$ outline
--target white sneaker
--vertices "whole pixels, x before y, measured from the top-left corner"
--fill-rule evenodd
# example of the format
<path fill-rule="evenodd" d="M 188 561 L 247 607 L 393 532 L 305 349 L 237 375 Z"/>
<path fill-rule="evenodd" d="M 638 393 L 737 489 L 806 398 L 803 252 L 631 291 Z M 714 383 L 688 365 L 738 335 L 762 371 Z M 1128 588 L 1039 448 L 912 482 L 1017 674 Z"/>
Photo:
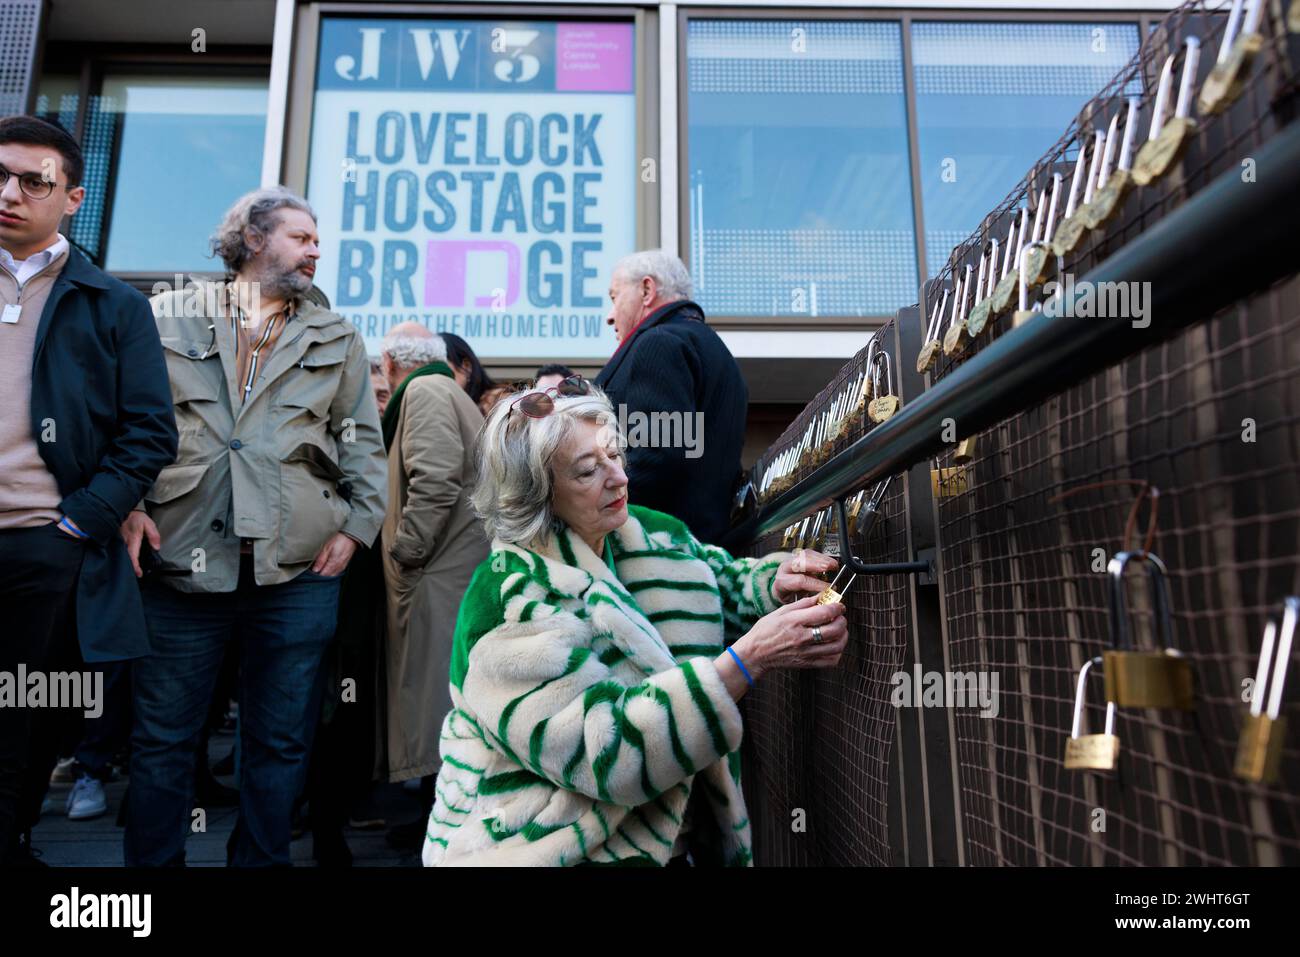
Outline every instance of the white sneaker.
<path fill-rule="evenodd" d="M 103 785 L 99 780 L 89 775 L 82 775 L 75 783 L 69 795 L 67 803 L 67 816 L 69 820 L 81 820 L 94 818 L 106 813 L 107 805 Z"/>
<path fill-rule="evenodd" d="M 50 785 L 74 784 L 76 780 L 74 768 L 75 758 L 71 757 L 59 758 L 51 774 Z"/>

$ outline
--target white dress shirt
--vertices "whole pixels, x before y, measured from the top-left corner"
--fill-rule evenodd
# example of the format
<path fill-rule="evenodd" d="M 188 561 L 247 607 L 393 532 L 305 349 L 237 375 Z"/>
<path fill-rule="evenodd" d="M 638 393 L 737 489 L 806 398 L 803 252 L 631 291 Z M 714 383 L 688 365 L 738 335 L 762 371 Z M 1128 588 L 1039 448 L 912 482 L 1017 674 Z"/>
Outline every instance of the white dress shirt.
<path fill-rule="evenodd" d="M 56 258 L 68 250 L 69 246 L 68 240 L 61 234 L 56 234 L 56 240 L 47 248 L 33 254 L 23 261 L 15 260 L 8 250 L 0 246 L 0 264 L 15 277 L 20 290 L 30 278 L 41 272 Z"/>

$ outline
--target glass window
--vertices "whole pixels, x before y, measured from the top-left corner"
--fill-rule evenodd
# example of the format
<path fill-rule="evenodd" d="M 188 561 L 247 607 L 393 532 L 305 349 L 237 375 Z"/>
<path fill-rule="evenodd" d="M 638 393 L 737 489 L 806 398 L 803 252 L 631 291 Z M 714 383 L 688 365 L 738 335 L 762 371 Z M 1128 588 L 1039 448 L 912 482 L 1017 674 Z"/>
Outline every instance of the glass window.
<path fill-rule="evenodd" d="M 208 256 L 208 237 L 235 198 L 260 184 L 268 84 L 265 78 L 171 77 L 140 75 L 107 75 L 100 95 L 92 98 L 82 139 L 87 164 L 85 205 L 73 219 L 73 239 L 98 256 L 102 237 L 107 230 L 106 270 L 132 272 L 217 271 L 221 262 Z"/>
<path fill-rule="evenodd" d="M 68 74 L 51 74 L 41 78 L 38 87 L 34 113 L 38 117 L 56 122 L 69 131 L 74 131 L 79 99 L 79 77 Z"/>
<path fill-rule="evenodd" d="M 881 316 L 915 300 L 918 287 L 899 23 L 691 20 L 687 32 L 687 135 L 689 182 L 688 253 L 698 300 L 710 314 L 734 316 Z"/>
<path fill-rule="evenodd" d="M 976 229 L 983 217 L 1001 202 L 1043 152 L 1059 139 L 1085 102 L 1103 88 L 1137 52 L 1139 36 L 1137 24 L 916 22 L 912 28 L 925 240 L 928 276 L 939 273 L 954 247 Z"/>

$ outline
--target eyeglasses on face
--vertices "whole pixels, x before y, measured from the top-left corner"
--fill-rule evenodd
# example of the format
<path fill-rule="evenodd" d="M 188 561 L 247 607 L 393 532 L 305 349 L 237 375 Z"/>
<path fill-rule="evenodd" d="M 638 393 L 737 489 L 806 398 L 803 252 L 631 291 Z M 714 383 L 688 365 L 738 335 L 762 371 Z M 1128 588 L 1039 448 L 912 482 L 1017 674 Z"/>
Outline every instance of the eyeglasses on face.
<path fill-rule="evenodd" d="M 585 396 L 591 393 L 590 382 L 580 375 L 575 375 L 564 379 L 556 385 L 543 391 L 536 391 L 525 394 L 513 402 L 508 415 L 512 415 L 516 409 L 532 418 L 542 418 L 552 413 L 556 409 L 552 393 L 557 397 Z"/>
<path fill-rule="evenodd" d="M 75 188 L 68 184 L 60 184 L 48 178 L 42 173 L 31 172 L 15 173 L 0 165 L 0 192 L 6 187 L 10 178 L 14 176 L 18 177 L 19 186 L 21 191 L 30 198 L 41 200 L 48 198 L 53 192 L 56 187 L 67 189 Z"/>

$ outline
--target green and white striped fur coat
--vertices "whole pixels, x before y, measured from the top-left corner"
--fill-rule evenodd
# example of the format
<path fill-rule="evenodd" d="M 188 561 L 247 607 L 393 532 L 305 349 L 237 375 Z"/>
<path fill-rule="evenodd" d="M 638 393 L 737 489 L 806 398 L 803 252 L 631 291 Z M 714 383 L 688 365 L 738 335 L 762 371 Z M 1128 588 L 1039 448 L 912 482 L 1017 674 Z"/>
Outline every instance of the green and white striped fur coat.
<path fill-rule="evenodd" d="M 712 661 L 759 617 L 779 607 L 771 589 L 782 555 L 740 559 L 695 539 L 681 521 L 664 514 L 632 505 L 627 523 L 607 538 L 618 575 L 575 534 L 565 529 L 538 552 L 495 541 L 491 556 L 479 566 L 460 606 L 451 665 L 452 707 L 441 728 L 441 765 L 423 851 L 424 864 L 560 866 L 584 863 L 665 864 L 669 859 L 693 787 L 702 792 L 693 803 L 690 847 L 698 864 L 750 865 L 751 833 L 739 779 L 742 720 Z"/>

